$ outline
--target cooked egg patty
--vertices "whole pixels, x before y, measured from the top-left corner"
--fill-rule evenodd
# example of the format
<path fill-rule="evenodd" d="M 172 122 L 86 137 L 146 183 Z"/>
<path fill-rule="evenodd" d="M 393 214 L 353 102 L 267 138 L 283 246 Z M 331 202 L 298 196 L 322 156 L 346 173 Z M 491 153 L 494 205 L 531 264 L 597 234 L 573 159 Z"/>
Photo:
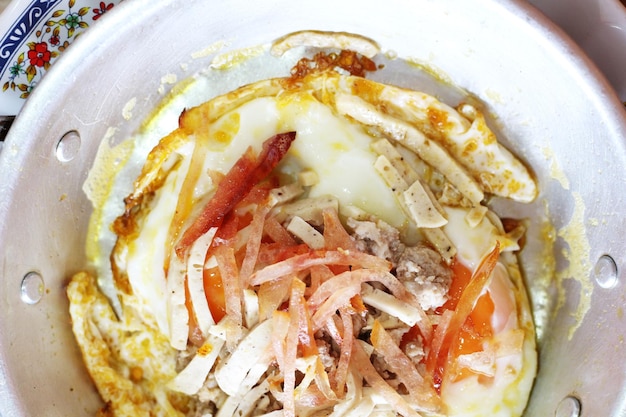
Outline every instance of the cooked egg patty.
<path fill-rule="evenodd" d="M 111 277 L 116 297 L 111 301 L 102 294 L 95 277 L 83 272 L 75 276 L 68 288 L 74 332 L 88 369 L 105 403 L 104 415 L 375 415 L 521 416 L 536 372 L 535 336 L 529 306 L 515 255 L 523 229 L 522 222 L 507 230 L 484 202 L 492 194 L 527 204 L 537 196 L 537 185 L 525 166 L 499 143 L 478 109 L 468 104 L 453 108 L 426 94 L 383 84 L 328 68 L 292 77 L 262 80 L 184 111 L 178 128 L 163 138 L 149 154 L 120 213 L 110 213 L 121 205 L 99 199 L 89 241 L 106 241 L 111 229 L 106 223 L 119 214 L 112 226 L 116 240 L 112 253 L 90 251 L 101 277 Z"/>

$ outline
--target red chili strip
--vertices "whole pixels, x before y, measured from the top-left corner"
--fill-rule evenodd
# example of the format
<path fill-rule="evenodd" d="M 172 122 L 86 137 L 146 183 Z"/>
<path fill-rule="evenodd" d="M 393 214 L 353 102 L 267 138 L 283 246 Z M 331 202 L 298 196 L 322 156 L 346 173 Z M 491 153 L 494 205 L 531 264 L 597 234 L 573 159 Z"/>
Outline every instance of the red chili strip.
<path fill-rule="evenodd" d="M 228 213 L 249 193 L 256 184 L 265 179 L 284 157 L 296 137 L 296 132 L 288 132 L 275 135 L 264 142 L 260 154 L 256 157 L 252 154 L 252 149 L 248 148 L 244 155 L 234 165 L 218 185 L 214 195 L 207 203 L 201 213 L 184 233 L 175 249 L 179 258 L 183 258 L 187 250 L 198 238 L 212 227 L 219 227 Z"/>

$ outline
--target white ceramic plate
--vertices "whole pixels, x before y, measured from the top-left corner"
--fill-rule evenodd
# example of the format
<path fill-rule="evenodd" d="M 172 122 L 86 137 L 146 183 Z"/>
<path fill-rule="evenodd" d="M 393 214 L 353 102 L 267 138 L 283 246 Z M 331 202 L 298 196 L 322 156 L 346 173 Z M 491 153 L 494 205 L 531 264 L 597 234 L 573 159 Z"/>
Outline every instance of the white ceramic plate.
<path fill-rule="evenodd" d="M 26 99 L 50 67 L 63 52 L 84 31 L 95 24 L 101 16 L 114 7 L 121 0 L 14 0 L 9 4 L 0 17 L 0 115 L 14 115 L 18 113 Z"/>

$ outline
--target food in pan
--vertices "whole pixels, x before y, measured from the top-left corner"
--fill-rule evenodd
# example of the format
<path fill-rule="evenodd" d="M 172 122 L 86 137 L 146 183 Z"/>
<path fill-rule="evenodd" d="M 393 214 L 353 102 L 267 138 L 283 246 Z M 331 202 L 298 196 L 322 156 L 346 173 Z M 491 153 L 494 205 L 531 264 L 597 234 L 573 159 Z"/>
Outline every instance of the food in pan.
<path fill-rule="evenodd" d="M 116 293 L 113 300 L 103 296 L 94 273 L 82 272 L 73 277 L 68 287 L 73 328 L 87 368 L 105 404 L 99 415 L 216 416 L 365 416 L 372 415 L 433 416 L 521 416 L 536 372 L 535 336 L 530 309 L 516 257 L 524 231 L 523 221 L 503 221 L 486 205 L 491 195 L 526 203 L 537 196 L 536 183 L 526 167 L 499 143 L 477 107 L 464 102 L 455 109 L 426 94 L 368 80 L 354 68 L 375 70 L 372 61 L 348 51 L 301 61 L 289 77 L 270 79 L 247 85 L 181 113 L 178 128 L 163 138 L 150 153 L 112 228 L 117 239 L 111 254 L 102 252 L 94 262 L 109 266 Z M 98 239 L 100 231 L 92 228 L 90 239 Z"/>

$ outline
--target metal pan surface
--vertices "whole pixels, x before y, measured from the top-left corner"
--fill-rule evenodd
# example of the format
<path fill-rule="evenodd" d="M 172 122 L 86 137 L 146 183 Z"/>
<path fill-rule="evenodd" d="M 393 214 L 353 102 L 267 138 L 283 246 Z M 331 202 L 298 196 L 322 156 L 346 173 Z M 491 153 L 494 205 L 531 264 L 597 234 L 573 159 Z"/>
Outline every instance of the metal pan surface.
<path fill-rule="evenodd" d="M 377 41 L 386 55 L 408 59 L 413 65 L 390 62 L 386 79 L 444 96 L 451 90 L 426 82 L 418 68 L 426 68 L 482 101 L 504 142 L 534 169 L 542 193 L 534 204 L 515 213 L 523 218 L 548 214 L 554 227 L 550 234 L 536 226 L 531 230 L 522 259 L 540 324 L 540 370 L 526 416 L 620 416 L 626 414 L 626 361 L 624 316 L 626 267 L 626 113 L 610 86 L 581 50 L 550 22 L 524 2 L 500 0 L 390 0 L 383 5 L 372 0 L 350 1 L 255 1 L 210 2 L 195 0 L 135 0 L 123 3 L 102 18 L 101 23 L 80 38 L 54 66 L 18 115 L 0 155 L 0 416 L 39 416 L 94 415 L 101 403 L 86 372 L 71 334 L 65 288 L 69 276 L 84 267 L 84 241 L 91 208 L 81 188 L 103 137 L 121 140 L 133 133 L 171 87 L 168 80 L 181 80 L 208 67 L 214 55 L 209 48 L 221 42 L 225 51 L 266 44 L 286 34 L 307 29 L 356 33 Z M 553 240 L 557 274 L 550 283 L 532 280 L 550 266 L 538 263 L 539 255 Z M 264 74 L 251 70 L 230 82 L 236 84 L 254 80 Z"/>

